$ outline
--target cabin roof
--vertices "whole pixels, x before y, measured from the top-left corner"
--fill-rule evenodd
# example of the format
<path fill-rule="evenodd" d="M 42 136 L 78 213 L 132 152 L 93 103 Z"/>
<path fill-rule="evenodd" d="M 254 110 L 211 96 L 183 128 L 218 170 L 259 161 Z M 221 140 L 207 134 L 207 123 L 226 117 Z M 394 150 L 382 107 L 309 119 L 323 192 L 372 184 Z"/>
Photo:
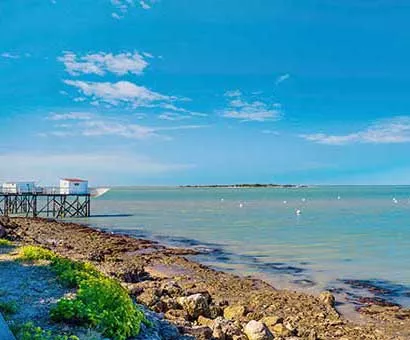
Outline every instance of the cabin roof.
<path fill-rule="evenodd" d="M 62 180 L 70 182 L 87 182 L 86 180 L 75 178 L 63 178 Z"/>

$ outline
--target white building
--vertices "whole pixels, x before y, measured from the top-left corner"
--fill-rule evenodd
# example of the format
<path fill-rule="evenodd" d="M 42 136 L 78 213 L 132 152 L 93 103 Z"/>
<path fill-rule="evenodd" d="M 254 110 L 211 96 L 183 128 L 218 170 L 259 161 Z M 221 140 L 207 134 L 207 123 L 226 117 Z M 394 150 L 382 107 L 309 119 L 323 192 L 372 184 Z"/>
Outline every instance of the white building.
<path fill-rule="evenodd" d="M 88 192 L 88 181 L 80 179 L 72 178 L 63 178 L 65 179 L 60 179 L 60 194 L 87 194 Z"/>
<path fill-rule="evenodd" d="M 7 182 L 2 184 L 1 191 L 4 193 L 9 193 L 13 194 L 22 193 L 34 193 L 36 189 L 35 183 L 34 181 L 26 182 L 22 182 Z"/>

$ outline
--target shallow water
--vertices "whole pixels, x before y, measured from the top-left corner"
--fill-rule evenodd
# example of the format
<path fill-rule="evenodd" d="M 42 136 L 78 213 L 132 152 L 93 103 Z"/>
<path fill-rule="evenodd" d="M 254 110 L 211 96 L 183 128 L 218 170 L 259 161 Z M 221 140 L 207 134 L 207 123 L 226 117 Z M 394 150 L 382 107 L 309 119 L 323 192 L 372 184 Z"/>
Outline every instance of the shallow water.
<path fill-rule="evenodd" d="M 103 228 L 156 239 L 168 244 L 198 247 L 205 250 L 208 256 L 198 256 L 201 261 L 225 270 L 262 277 L 280 288 L 302 289 L 313 292 L 331 288 L 347 288 L 346 284 L 339 281 L 344 279 L 365 280 L 370 284 L 383 289 L 381 296 L 410 307 L 410 186 L 324 186 L 307 188 L 261 188 L 255 189 L 207 188 L 128 188 L 114 189 L 92 202 L 93 217 L 81 221 Z M 358 289 L 349 284 L 350 293 Z M 301 215 L 296 214 L 297 209 L 301 210 Z"/>

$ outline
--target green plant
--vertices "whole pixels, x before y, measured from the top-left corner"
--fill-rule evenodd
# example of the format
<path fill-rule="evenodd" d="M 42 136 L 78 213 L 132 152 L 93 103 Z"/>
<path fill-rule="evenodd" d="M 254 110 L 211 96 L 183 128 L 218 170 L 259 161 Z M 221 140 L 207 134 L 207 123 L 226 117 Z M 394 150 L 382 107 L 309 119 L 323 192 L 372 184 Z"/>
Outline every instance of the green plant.
<path fill-rule="evenodd" d="M 103 275 L 90 263 L 75 261 L 61 257 L 49 250 L 35 246 L 27 246 L 20 249 L 20 259 L 33 261 L 36 260 L 49 260 L 52 269 L 61 283 L 72 288 L 78 288 L 77 293 L 75 298 L 62 298 L 50 311 L 51 319 L 57 322 L 63 321 L 69 323 L 94 327 L 105 336 L 117 340 L 123 340 L 139 334 L 141 322 L 149 324 L 142 311 L 138 309 L 126 291 L 118 282 Z"/>
<path fill-rule="evenodd" d="M 61 283 L 71 288 L 78 287 L 82 281 L 93 277 L 97 278 L 102 276 L 98 270 L 90 263 L 73 261 L 65 258 L 59 257 L 55 257 L 52 261 L 51 265 L 53 270 L 56 274 Z"/>
<path fill-rule="evenodd" d="M 74 299 L 61 299 L 51 311 L 51 316 L 53 320 L 84 324 L 94 327 L 100 331 L 103 335 L 116 340 L 123 340 L 129 337 L 138 335 L 140 328 L 141 322 L 148 323 L 143 313 L 135 305 L 124 288 L 117 282 L 112 279 L 103 277 L 91 278 L 82 281 Z"/>
<path fill-rule="evenodd" d="M 6 239 L 0 239 L 0 247 L 12 247 L 13 245 L 14 244 L 10 241 Z"/>
<path fill-rule="evenodd" d="M 19 249 L 19 258 L 24 261 L 48 260 L 52 260 L 56 258 L 57 255 L 50 250 L 41 247 L 35 246 L 24 246 Z"/>
<path fill-rule="evenodd" d="M 20 326 L 16 326 L 12 327 L 12 330 L 18 340 L 79 340 L 78 336 L 70 335 L 71 336 L 65 335 L 55 335 L 50 331 L 46 331 L 30 322 L 29 322 Z"/>
<path fill-rule="evenodd" d="M 9 301 L 0 301 L 0 312 L 4 313 L 7 316 L 17 313 L 18 309 L 18 306 L 16 302 L 11 300 Z"/>

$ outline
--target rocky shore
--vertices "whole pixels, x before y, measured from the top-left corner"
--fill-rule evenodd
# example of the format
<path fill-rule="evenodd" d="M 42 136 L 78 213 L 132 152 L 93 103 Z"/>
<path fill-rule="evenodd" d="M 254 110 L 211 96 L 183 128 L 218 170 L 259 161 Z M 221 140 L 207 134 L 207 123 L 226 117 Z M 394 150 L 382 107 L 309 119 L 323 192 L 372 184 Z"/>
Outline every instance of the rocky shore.
<path fill-rule="evenodd" d="M 182 334 L 192 335 L 199 339 L 236 340 L 307 339 L 410 339 L 410 311 L 397 306 L 365 305 L 359 309 L 362 321 L 359 325 L 343 318 L 335 308 L 335 299 L 331 293 L 324 292 L 318 296 L 283 290 L 277 290 L 263 281 L 249 277 L 242 277 L 211 269 L 185 257 L 196 254 L 194 250 L 167 247 L 152 241 L 99 231 L 86 226 L 41 219 L 9 218 L 0 218 L 0 233 L 24 244 L 35 244 L 48 248 L 63 256 L 78 260 L 90 261 L 105 273 L 120 280 L 137 300 L 148 308 L 162 315 L 179 329 Z"/>

